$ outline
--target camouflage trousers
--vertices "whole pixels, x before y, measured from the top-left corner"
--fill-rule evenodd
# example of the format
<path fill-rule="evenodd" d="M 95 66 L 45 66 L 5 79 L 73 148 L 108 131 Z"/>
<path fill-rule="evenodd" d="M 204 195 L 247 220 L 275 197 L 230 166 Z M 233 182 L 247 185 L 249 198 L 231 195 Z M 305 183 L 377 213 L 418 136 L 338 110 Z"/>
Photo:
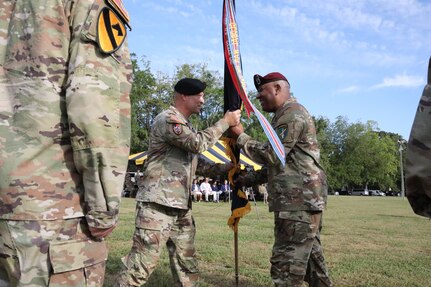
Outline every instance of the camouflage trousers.
<path fill-rule="evenodd" d="M 107 250 L 105 242 L 92 241 L 88 236 L 86 221 L 80 217 L 75 219 L 48 221 L 22 221 L 0 220 L 0 287 L 11 286 L 102 286 L 104 281 L 105 263 L 107 256 Z"/>
<path fill-rule="evenodd" d="M 276 287 L 298 287 L 302 286 L 304 280 L 308 283 L 310 287 L 332 286 L 324 259 L 322 247 L 320 241 L 320 235 L 322 212 L 312 213 L 306 211 L 291 211 L 287 212 L 275 212 L 275 226 L 274 230 L 275 240 L 271 260 L 271 277 Z"/>
<path fill-rule="evenodd" d="M 147 282 L 149 277 L 156 267 L 164 244 L 166 244 L 169 254 L 171 270 L 174 277 L 175 286 L 185 286 L 183 287 L 195 286 L 198 278 L 198 272 L 194 241 L 195 235 L 195 226 L 191 210 L 184 210 L 167 207 L 153 203 L 137 202 L 136 213 L 135 229 L 132 248 L 128 255 L 122 259 L 124 266 L 117 281 L 116 286 L 140 286 Z"/>

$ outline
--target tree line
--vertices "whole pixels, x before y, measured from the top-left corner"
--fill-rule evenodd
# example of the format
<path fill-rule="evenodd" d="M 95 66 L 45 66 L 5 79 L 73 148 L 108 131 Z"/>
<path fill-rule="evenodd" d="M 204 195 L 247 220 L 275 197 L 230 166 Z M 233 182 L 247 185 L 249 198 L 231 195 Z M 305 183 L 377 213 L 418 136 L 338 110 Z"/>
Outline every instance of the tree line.
<path fill-rule="evenodd" d="M 363 188 L 399 191 L 401 183 L 399 144 L 397 143 L 403 138 L 398 134 L 385 132 L 380 130 L 377 123 L 373 121 L 350 123 L 347 117 L 340 116 L 333 122 L 322 116 L 313 117 L 315 122 L 321 153 L 321 163 L 327 174 L 330 191 L 345 190 L 350 190 L 354 188 Z M 144 57 L 138 58 L 135 54 L 131 54 L 134 80 L 130 96 L 132 108 L 132 125 L 131 152 L 135 153 L 147 150 L 149 143 L 149 134 L 155 116 L 170 105 L 172 101 L 173 87 L 178 80 L 185 77 L 197 78 L 208 83 L 205 92 L 205 104 L 200 114 L 191 117 L 192 125 L 199 130 L 214 124 L 223 114 L 223 78 L 218 71 L 210 71 L 206 64 L 184 64 L 177 66 L 173 76 L 159 72 L 155 73 L 151 72 L 150 62 Z M 252 115 L 249 119 L 245 115 L 242 120 L 246 133 L 257 139 L 264 141 L 266 137 L 256 117 Z M 261 107 L 256 99 L 256 91 L 248 92 L 249 97 L 256 107 Z M 264 113 L 267 118 L 271 118 L 270 114 Z"/>

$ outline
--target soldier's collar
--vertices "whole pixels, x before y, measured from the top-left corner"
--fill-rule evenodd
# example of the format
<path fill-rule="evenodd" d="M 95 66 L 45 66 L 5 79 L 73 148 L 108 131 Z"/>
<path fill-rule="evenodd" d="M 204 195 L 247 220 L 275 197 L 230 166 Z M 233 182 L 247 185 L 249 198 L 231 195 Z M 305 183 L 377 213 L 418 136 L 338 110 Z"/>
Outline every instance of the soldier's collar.
<path fill-rule="evenodd" d="M 187 118 L 175 107 L 174 106 L 170 106 L 170 109 L 177 115 L 179 120 L 185 122 L 183 123 L 187 123 L 189 122 Z"/>
<path fill-rule="evenodd" d="M 285 110 L 289 104 L 298 102 L 297 101 L 297 99 L 295 97 L 291 96 L 290 98 L 286 100 L 282 106 L 276 110 L 274 114 L 273 121 L 279 117 Z"/>

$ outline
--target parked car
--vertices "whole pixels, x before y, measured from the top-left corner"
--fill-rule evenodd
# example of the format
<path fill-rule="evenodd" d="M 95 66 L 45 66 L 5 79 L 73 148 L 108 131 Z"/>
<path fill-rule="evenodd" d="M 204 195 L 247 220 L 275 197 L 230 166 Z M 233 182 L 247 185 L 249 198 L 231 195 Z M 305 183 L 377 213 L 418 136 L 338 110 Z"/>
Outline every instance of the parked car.
<path fill-rule="evenodd" d="M 350 195 L 351 193 L 349 191 L 345 190 L 337 190 L 335 193 L 335 195 Z"/>
<path fill-rule="evenodd" d="M 370 196 L 385 196 L 387 195 L 383 192 L 379 190 L 370 190 L 368 191 Z"/>
<path fill-rule="evenodd" d="M 386 196 L 401 196 L 401 193 L 396 191 L 387 191 L 386 194 Z"/>
<path fill-rule="evenodd" d="M 369 194 L 368 190 L 364 189 L 353 189 L 351 193 L 351 195 L 364 196 L 368 196 Z"/>

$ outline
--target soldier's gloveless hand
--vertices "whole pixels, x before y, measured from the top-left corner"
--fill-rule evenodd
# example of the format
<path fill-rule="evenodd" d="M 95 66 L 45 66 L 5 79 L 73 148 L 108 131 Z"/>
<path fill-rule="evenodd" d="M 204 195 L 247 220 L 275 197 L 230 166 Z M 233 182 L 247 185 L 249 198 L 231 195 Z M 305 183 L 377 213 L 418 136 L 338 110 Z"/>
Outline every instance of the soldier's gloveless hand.
<path fill-rule="evenodd" d="M 232 138 L 237 139 L 240 134 L 244 132 L 244 129 L 241 123 L 235 126 L 230 127 L 229 130 L 229 134 Z"/>
<path fill-rule="evenodd" d="M 238 125 L 240 122 L 241 110 L 237 109 L 239 110 L 231 111 L 227 111 L 224 116 L 223 119 L 227 122 L 230 127 Z"/>

